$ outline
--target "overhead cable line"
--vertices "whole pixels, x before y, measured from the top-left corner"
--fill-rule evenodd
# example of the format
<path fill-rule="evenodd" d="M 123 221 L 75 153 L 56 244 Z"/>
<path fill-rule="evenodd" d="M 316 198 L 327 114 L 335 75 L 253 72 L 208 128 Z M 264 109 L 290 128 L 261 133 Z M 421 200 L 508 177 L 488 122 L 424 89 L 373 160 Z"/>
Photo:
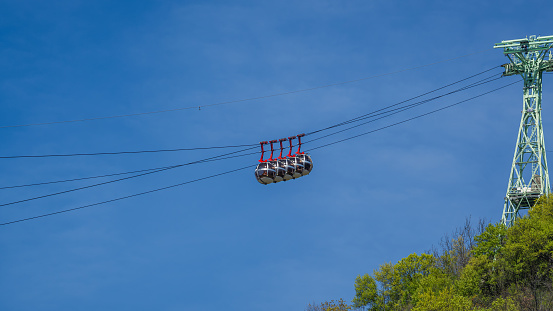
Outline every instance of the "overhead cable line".
<path fill-rule="evenodd" d="M 493 81 L 500 78 L 491 79 L 496 75 L 485 78 L 453 91 L 435 97 L 411 104 L 405 106 L 401 106 L 390 110 L 385 110 L 390 108 L 431 93 L 474 77 L 480 75 L 493 69 L 493 68 L 482 72 L 423 94 L 401 102 L 380 109 L 364 115 L 337 124 L 317 131 L 311 132 L 310 134 L 315 133 L 343 125 L 360 121 L 369 118 L 373 118 L 372 120 L 326 135 L 313 139 L 305 143 L 308 143 L 328 137 L 390 116 L 429 102 L 448 95 Z M 5 189 L 34 186 L 58 183 L 68 182 L 107 177 L 129 174 L 154 171 L 163 171 L 167 169 L 171 169 L 180 166 L 178 165 L 169 166 L 145 169 L 126 172 L 109 174 L 79 178 L 27 184 L 0 187 L 0 190 Z M 193 148 L 171 149 L 168 151 L 224 148 L 247 146 L 254 146 L 253 145 L 244 145 L 226 146 L 203 148 Z M 152 150 L 148 151 L 132 151 L 104 153 L 98 153 L 76 154 L 79 155 L 114 154 L 127 153 L 156 152 Z M 59 156 L 72 156 L 70 154 L 49 155 L 33 156 L 34 157 Z M 89 188 L 94 186 L 106 184 L 105 182 L 87 187 L 75 189 L 77 190 Z M 204 160 L 197 163 L 213 161 L 212 159 L 203 159 Z M 254 149 L 252 147 L 238 152 Z M 240 156 L 255 154 L 255 152 L 246 154 Z M 148 174 L 141 174 L 132 178 Z M 375 117 L 383 114 L 383 116 L 376 118 Z M 125 180 L 129 178 L 124 178 L 119 180 Z M 222 160 L 220 158 L 214 160 Z M 107 183 L 116 182 L 112 181 Z"/>
<path fill-rule="evenodd" d="M 244 156 L 249 154 L 238 155 L 232 156 L 227 156 L 229 155 L 244 151 L 244 150 L 234 152 L 209 158 L 191 162 L 177 165 L 170 166 L 160 169 L 151 171 L 136 175 L 126 177 L 122 178 L 94 184 L 62 191 L 39 196 L 6 203 L 0 204 L 0 208 L 1 207 L 17 204 L 34 200 L 41 199 L 49 197 L 72 192 L 91 188 L 99 186 L 117 182 L 135 178 L 152 174 L 169 170 L 189 165 L 220 160 Z M 254 153 L 257 154 L 257 152 Z"/>
<path fill-rule="evenodd" d="M 153 153 L 165 152 L 186 151 L 204 150 L 219 149 L 231 148 L 248 147 L 255 146 L 258 144 L 247 144 L 245 145 L 239 145 L 219 146 L 205 147 L 187 148 L 165 149 L 149 150 L 131 151 L 109 152 L 87 153 L 58 154 L 32 155 L 26 155 L 4 156 L 0 156 L 0 159 L 29 158 L 34 158 L 57 157 L 87 156 L 108 155 L 130 154 Z"/>
<path fill-rule="evenodd" d="M 380 112 L 357 119 L 354 121 L 348 121 L 338 126 L 359 122 L 367 119 L 371 119 L 370 121 L 364 122 L 348 128 L 344 130 L 341 130 L 312 140 L 310 141 L 316 140 L 330 136 L 351 129 L 391 116 L 396 114 L 419 106 L 433 101 L 452 94 L 472 88 L 478 86 L 495 81 L 500 79 L 502 77 L 498 77 L 492 80 L 487 78 L 475 83 L 447 93 L 431 98 L 427 99 L 407 105 L 398 107 L 390 110 L 385 111 L 379 110 Z M 375 118 L 375 117 L 382 115 L 381 117 Z"/>
<path fill-rule="evenodd" d="M 380 74 L 362 78 L 329 84 L 302 89 L 277 93 L 268 95 L 253 97 L 210 104 L 185 107 L 170 109 L 154 111 L 109 116 L 106 116 L 58 121 L 37 123 L 22 124 L 16 125 L 6 125 L 0 126 L 0 129 L 7 128 L 27 127 L 29 126 L 48 125 L 90 121 L 106 119 L 120 118 L 164 113 L 171 112 L 194 109 L 199 109 L 207 107 L 222 105 L 252 101 L 293 94 L 311 91 L 336 86 L 358 82 L 385 76 L 391 75 L 422 68 L 446 62 L 485 52 L 491 49 L 486 49 L 479 51 L 452 58 L 418 66 L 403 69 L 387 73 Z"/>
<path fill-rule="evenodd" d="M 24 218 L 4 223 L 0 223 L 0 226 L 2 226 L 35 219 L 59 214 L 108 203 L 134 197 L 167 189 L 207 179 L 242 170 L 255 166 L 256 165 L 251 165 L 245 167 L 193 180 L 169 186 L 138 193 L 105 201 L 95 203 L 73 208 L 51 213 L 44 214 L 27 218 Z M 373 130 L 336 141 L 323 145 L 309 149 L 308 151 L 324 148 L 335 144 L 343 142 L 382 130 L 401 124 L 453 107 L 465 102 L 478 98 L 517 83 L 521 81 L 517 81 L 492 90 L 455 103 L 420 115 Z"/>
<path fill-rule="evenodd" d="M 382 119 L 418 106 L 443 97 L 448 95 L 493 81 L 500 79 L 500 77 L 489 81 L 489 79 L 495 76 L 491 76 L 459 89 L 452 91 L 448 93 L 418 102 L 390 110 L 384 111 L 386 109 L 422 96 L 420 95 L 393 105 L 377 110 L 363 116 L 365 118 L 358 117 L 318 131 L 311 132 L 310 134 L 333 128 L 339 126 L 360 121 L 368 118 L 372 118 L 381 115 L 381 117 L 372 119 L 369 121 L 329 134 L 309 140 L 305 144 L 331 136 Z M 167 167 L 162 167 L 110 174 L 71 179 L 38 183 L 0 187 L 0 190 L 5 189 L 24 187 L 50 184 L 67 182 L 98 178 L 108 177 L 127 174 L 156 170 L 163 170 L 172 168 L 176 166 L 165 166 Z M 453 85 L 468 78 L 447 85 L 449 86 Z M 240 155 L 244 156 L 253 154 L 257 154 L 257 152 Z M 429 94 L 435 91 L 424 93 L 423 95 Z M 244 147 L 248 145 L 240 145 Z M 246 149 L 247 150 L 251 150 L 251 148 Z"/>
<path fill-rule="evenodd" d="M 399 113 L 422 105 L 441 98 L 461 91 L 495 81 L 500 79 L 502 77 L 498 77 L 492 80 L 486 78 L 481 81 L 444 94 L 408 105 L 401 107 L 395 108 L 391 110 L 386 111 L 378 110 L 381 111 L 380 113 L 365 117 L 362 119 L 358 119 L 349 123 L 345 122 L 342 124 L 340 126 L 357 122 L 368 119 L 370 119 L 369 121 L 363 122 L 345 129 L 341 130 L 309 140 L 305 144 L 344 132 L 361 126 L 370 123 L 386 118 Z M 374 117 L 380 116 L 380 117 L 376 118 Z"/>
<path fill-rule="evenodd" d="M 147 191 L 125 196 L 100 202 L 90 204 L 73 208 L 50 213 L 40 215 L 27 218 L 20 219 L 4 223 L 0 223 L 0 226 L 3 226 L 21 222 L 44 217 L 55 215 L 78 210 L 94 206 L 96 206 L 121 200 L 139 196 L 168 189 L 173 188 L 216 177 L 246 169 L 255 166 L 250 165 L 248 166 L 236 169 L 213 175 L 184 182 L 168 186 Z"/>
<path fill-rule="evenodd" d="M 520 82 L 521 81 L 516 81 L 500 87 L 486 92 L 452 104 L 431 111 L 408 119 L 385 126 L 366 132 L 343 139 L 326 144 L 306 150 L 306 151 L 310 151 L 323 148 L 339 143 L 346 141 L 366 135 L 386 129 L 395 126 L 426 116 L 456 106 L 460 104 L 494 92 Z"/>
<path fill-rule="evenodd" d="M 131 171 L 116 173 L 100 175 L 69 179 L 42 182 L 26 184 L 0 187 L 0 190 L 7 189 L 26 187 L 37 186 L 51 184 L 79 181 L 91 179 L 102 178 L 123 175 L 144 172 L 164 169 L 173 167 L 174 165 L 170 166 L 167 166 L 152 168 Z M 258 154 L 258 152 L 251 152 L 253 153 L 248 153 L 240 155 L 218 159 L 208 160 L 204 159 L 201 163 L 214 161 L 243 156 Z M 240 151 L 239 152 L 255 149 L 257 148 L 248 148 Z"/>
<path fill-rule="evenodd" d="M 114 176 L 130 174 L 134 173 L 150 171 L 157 170 L 170 167 L 165 165 L 165 167 L 161 167 L 145 169 L 125 172 L 101 175 L 70 179 L 51 181 L 43 182 L 28 184 L 17 185 L 0 187 L 0 190 L 7 189 L 26 187 L 44 185 L 51 184 L 68 182 L 86 180 L 90 179 L 110 177 Z"/>
<path fill-rule="evenodd" d="M 0 159 L 31 158 L 62 157 L 85 156 L 112 155 L 132 154 L 153 153 L 165 152 L 186 151 L 218 149 L 245 147 L 256 146 L 259 144 L 244 144 L 240 145 L 217 146 L 207 147 L 186 148 L 166 149 L 149 150 L 131 151 L 108 152 L 86 153 L 53 154 L 35 155 L 24 155 L 0 156 Z M 362 120 L 369 116 L 373 116 L 380 112 L 424 96 L 438 91 L 478 76 L 497 68 L 498 67 L 494 67 L 468 77 L 446 85 L 395 104 L 387 106 L 377 110 L 346 121 L 341 122 L 328 127 L 307 133 L 306 135 L 310 135 L 344 125 Z M 465 89 L 461 88 L 459 91 Z"/>
<path fill-rule="evenodd" d="M 329 128 L 333 128 L 357 122 L 380 115 L 399 110 L 401 112 L 409 109 L 435 100 L 455 93 L 467 90 L 474 87 L 478 86 L 498 80 L 502 78 L 502 76 L 493 75 L 472 83 L 450 92 L 431 98 L 427 99 L 407 105 L 388 110 L 385 110 L 396 105 L 392 105 L 364 115 L 355 118 L 341 123 Z M 402 103 L 407 102 L 403 101 Z"/>
<path fill-rule="evenodd" d="M 354 122 L 359 119 L 369 116 L 392 107 L 397 106 L 402 104 L 424 96 L 430 94 L 462 82 L 483 74 L 498 68 L 497 66 L 492 68 L 488 69 L 479 73 L 475 74 L 465 78 L 430 91 L 402 101 L 392 105 L 387 106 L 382 108 L 360 116 L 354 118 L 349 120 L 338 123 L 328 127 L 307 133 L 305 134 L 308 135 L 313 134 L 330 129 L 350 123 Z"/>

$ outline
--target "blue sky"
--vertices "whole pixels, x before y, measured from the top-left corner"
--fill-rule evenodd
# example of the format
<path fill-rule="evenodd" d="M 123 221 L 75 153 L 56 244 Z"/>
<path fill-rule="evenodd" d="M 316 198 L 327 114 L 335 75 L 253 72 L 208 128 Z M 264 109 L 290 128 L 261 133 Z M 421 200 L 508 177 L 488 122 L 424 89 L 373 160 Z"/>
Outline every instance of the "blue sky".
<path fill-rule="evenodd" d="M 101 152 L 250 144 L 316 130 L 420 94 L 507 62 L 501 51 L 492 49 L 493 43 L 533 35 L 552 35 L 551 1 L 534 1 L 531 8 L 523 1 L 279 1 L 206 1 L 0 1 L 0 126 L 70 120 L 205 105 L 296 90 L 379 75 L 475 53 L 469 56 L 398 74 L 294 94 L 232 104 L 142 116 L 39 126 L 0 128 L 1 155 Z M 466 217 L 499 220 L 519 123 L 522 89 L 520 83 L 433 115 L 312 152 L 315 168 L 309 177 L 265 187 L 256 182 L 251 169 L 131 199 L 0 227 L 0 310 L 302 310 L 309 302 L 354 297 L 354 278 L 414 252 L 420 253 L 437 244 L 442 236 L 464 223 Z M 212 150 L 133 155 L 26 159 L 0 159 L 0 187 L 121 172 L 183 163 L 221 154 L 226 150 Z M 196 179 L 256 163 L 258 154 L 229 160 L 194 165 L 77 192 L 2 207 L 1 223 L 71 208 Z M 380 127 L 447 105 L 516 80 L 510 77 L 320 141 L 326 143 Z M 94 181 L 0 190 L 1 204 L 95 183 Z M 551 75 L 544 76 L 544 128 L 547 146 L 553 126 L 548 104 L 553 96 Z"/>

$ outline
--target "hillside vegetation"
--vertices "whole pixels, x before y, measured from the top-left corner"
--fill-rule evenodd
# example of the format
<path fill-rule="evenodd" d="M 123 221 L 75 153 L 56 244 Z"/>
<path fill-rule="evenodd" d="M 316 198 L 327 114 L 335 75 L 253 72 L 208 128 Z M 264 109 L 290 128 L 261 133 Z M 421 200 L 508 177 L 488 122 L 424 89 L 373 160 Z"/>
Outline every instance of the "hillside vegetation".
<path fill-rule="evenodd" d="M 553 196 L 541 198 L 525 217 L 519 219 L 510 229 L 500 224 L 480 224 L 479 228 L 473 229 L 469 222 L 451 238 L 445 238 L 438 249 L 418 255 L 414 253 L 394 264 L 388 263 L 382 265 L 372 273 L 357 277 L 355 281 L 356 296 L 353 300 L 353 307 L 368 310 L 450 310 L 454 311 L 469 310 L 553 310 Z"/>

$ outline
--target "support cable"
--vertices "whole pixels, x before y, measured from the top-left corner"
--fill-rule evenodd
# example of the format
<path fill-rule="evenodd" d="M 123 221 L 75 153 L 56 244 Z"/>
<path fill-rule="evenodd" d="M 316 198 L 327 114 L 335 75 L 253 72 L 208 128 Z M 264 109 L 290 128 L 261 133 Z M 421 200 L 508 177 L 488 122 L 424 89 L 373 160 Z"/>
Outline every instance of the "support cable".
<path fill-rule="evenodd" d="M 446 96 L 478 86 L 495 81 L 500 79 L 502 77 L 498 77 L 491 80 L 487 78 L 480 81 L 453 91 L 431 98 L 427 99 L 407 105 L 396 108 L 386 111 L 382 111 L 378 113 L 373 114 L 350 122 L 345 122 L 339 126 L 341 126 L 357 122 L 375 117 L 380 115 L 384 115 L 383 116 L 370 121 L 364 122 L 355 126 L 348 128 L 349 129 L 353 128 L 382 119 L 401 112 L 411 109 L 424 104 L 428 103 Z M 326 137 L 334 134 L 331 134 L 320 137 Z M 342 130 L 335 133 L 338 133 L 346 130 Z"/>
<path fill-rule="evenodd" d="M 134 151 L 107 152 L 89 153 L 84 153 L 62 154 L 56 154 L 34 155 L 26 155 L 4 156 L 0 156 L 0 159 L 28 158 L 34 158 L 57 157 L 87 156 L 108 155 L 130 154 L 151 153 L 165 152 L 186 151 L 204 150 L 219 149 L 232 148 L 247 147 L 256 146 L 259 144 L 247 144 L 243 145 L 216 146 L 208 147 L 185 148 L 169 149 L 148 150 Z"/>
<path fill-rule="evenodd" d="M 205 150 L 216 149 L 233 148 L 257 146 L 259 144 L 243 144 L 241 145 L 215 146 L 209 147 L 184 148 L 149 150 L 131 151 L 109 152 L 85 153 L 56 154 L 28 155 L 0 156 L 0 159 L 31 158 L 62 157 L 85 156 L 112 155 L 131 154 L 152 153 L 167 152 L 184 151 Z M 494 67 L 452 83 L 446 85 L 433 90 L 400 102 L 382 108 L 346 121 L 341 122 L 328 127 L 307 133 L 306 135 L 311 135 L 337 127 L 356 122 L 376 115 L 380 115 L 379 112 L 385 111 L 391 108 L 443 89 L 454 85 L 496 69 L 498 67 Z M 460 89 L 458 91 L 464 90 L 470 86 L 470 85 Z M 451 93 L 447 93 L 446 95 L 453 94 Z M 491 77 L 485 78 L 490 79 Z"/>
<path fill-rule="evenodd" d="M 71 189 L 39 196 L 6 203 L 0 204 L 0 208 L 1 207 L 17 204 L 34 200 L 41 199 L 53 196 L 72 192 L 91 188 L 112 183 L 144 176 L 173 169 L 194 164 L 214 161 L 232 158 L 253 154 L 257 154 L 257 152 L 248 154 L 239 155 L 224 157 L 225 156 L 233 154 L 244 151 L 242 150 L 217 156 L 209 158 L 182 164 L 170 166 L 161 169 L 155 170 L 140 174 L 117 179 L 104 182 L 76 188 Z"/>
<path fill-rule="evenodd" d="M 228 174 L 242 170 L 253 167 L 252 164 L 248 166 L 236 169 L 213 175 L 209 176 L 188 181 L 181 183 L 168 186 L 147 191 L 121 197 L 100 202 L 90 204 L 73 208 L 50 213 L 40 215 L 27 218 L 20 219 L 13 221 L 2 223 L 0 223 L 0 226 L 3 226 L 21 222 L 44 217 L 55 215 L 78 210 L 94 206 L 96 206 L 121 200 L 139 196 L 172 188 L 185 185 L 204 180 Z"/>
<path fill-rule="evenodd" d="M 102 178 L 121 175 L 143 172 L 162 169 L 170 167 L 171 166 L 164 166 L 166 167 L 161 167 L 145 169 L 125 172 L 108 174 L 102 175 L 92 176 L 79 178 L 60 180 L 52 181 L 27 184 L 0 187 L 0 190 L 7 189 L 36 186 L 51 184 L 68 182 L 85 180 L 98 178 Z"/>
<path fill-rule="evenodd" d="M 43 182 L 27 184 L 0 187 L 0 190 L 7 189 L 26 187 L 37 186 L 51 184 L 69 182 L 100 178 L 110 177 L 115 176 L 138 173 L 157 170 L 161 170 L 174 167 L 176 165 L 171 165 L 173 166 L 168 166 L 152 168 L 131 171 L 116 173 L 100 175 L 69 179 L 52 181 Z M 249 153 L 230 157 L 218 159 L 213 159 L 207 160 L 209 159 L 198 160 L 198 163 L 208 162 L 238 157 L 256 154 L 258 154 L 258 152 Z M 255 149 L 257 148 L 248 148 L 240 151 L 239 152 Z"/>
<path fill-rule="evenodd" d="M 356 135 L 343 139 L 330 143 L 313 148 L 309 149 L 308 151 L 324 148 L 332 145 L 346 141 L 366 135 L 386 129 L 395 126 L 435 113 L 458 105 L 465 102 L 475 99 L 507 87 L 515 84 L 521 82 L 517 81 L 512 83 L 511 83 L 492 90 L 472 97 L 458 102 L 450 105 L 445 106 L 441 108 L 433 110 L 429 112 L 398 122 L 373 130 Z"/>
<path fill-rule="evenodd" d="M 310 140 L 304 143 L 309 143 L 318 140 L 349 130 L 374 122 L 378 120 L 383 119 L 407 110 L 412 109 L 419 106 L 427 103 L 458 92 L 471 88 L 495 81 L 501 79 L 501 77 L 498 77 L 491 80 L 487 78 L 482 80 L 484 82 L 479 82 L 450 92 L 445 94 L 441 95 L 405 106 L 382 112 L 351 122 L 342 124 L 340 126 L 351 123 L 357 122 L 371 118 L 381 115 L 381 116 L 359 124 L 328 134 Z"/>
<path fill-rule="evenodd" d="M 393 115 L 448 95 L 480 85 L 497 80 L 498 78 L 491 80 L 495 75 L 483 79 L 448 93 L 418 102 L 386 111 L 385 110 L 419 97 L 458 83 L 494 69 L 492 68 L 464 79 L 458 81 L 437 89 L 399 103 L 394 104 L 353 119 L 345 121 L 324 129 L 312 132 L 314 133 L 330 129 L 336 127 L 360 121 L 369 118 L 373 118 L 380 115 L 382 116 L 360 124 L 326 135 L 313 139 L 305 143 L 309 143 L 318 140 L 358 127 Z M 180 165 L 167 166 L 119 173 L 95 176 L 36 183 L 10 186 L 0 187 L 0 190 L 5 189 L 34 186 L 58 183 L 77 181 L 89 179 L 101 178 L 129 174 L 154 171 L 162 171 L 173 168 L 180 167 Z M 149 151 L 132 151 L 104 153 L 72 154 L 45 155 L 37 156 L 19 156 L 22 157 L 36 157 L 59 156 L 85 155 L 108 154 L 151 152 L 156 152 L 151 150 Z M 234 146 L 227 146 L 203 148 L 190 148 L 172 149 L 169 151 L 204 149 L 225 148 L 245 146 L 251 145 L 236 145 Z M 212 159 L 204 159 L 196 162 L 199 163 L 213 161 Z M 254 149 L 256 147 L 252 147 L 238 152 Z M 257 152 L 240 155 L 244 156 L 257 153 Z M 141 175 L 130 177 L 132 178 L 148 174 L 139 174 Z M 101 183 L 92 186 L 100 185 L 106 183 Z M 130 178 L 124 178 L 119 180 L 125 180 Z M 220 160 L 222 159 L 213 159 Z"/>
<path fill-rule="evenodd" d="M 491 68 L 463 79 L 457 81 L 446 85 L 428 92 L 424 93 L 408 99 L 389 106 L 384 107 L 366 114 L 359 116 L 349 120 L 338 123 L 328 127 L 311 132 L 310 132 L 305 135 L 309 135 L 313 134 L 330 129 L 350 123 L 354 122 L 365 117 L 369 116 L 387 109 L 391 108 L 424 96 L 454 85 L 470 79 L 488 72 L 492 70 L 499 68 L 497 66 L 492 68 Z"/>
<path fill-rule="evenodd" d="M 3 223 L 0 223 L 0 226 L 3 226 L 21 222 L 45 217 L 82 209 L 125 199 L 151 193 L 176 187 L 211 178 L 235 172 L 256 166 L 257 165 L 251 165 L 245 167 L 197 179 L 173 185 L 138 193 L 105 201 L 90 204 L 74 208 L 59 211 L 21 219 Z M 521 81 L 517 81 L 492 90 L 455 103 L 405 120 L 373 130 L 336 141 L 307 150 L 310 151 L 323 148 L 343 142 L 382 130 L 401 124 L 453 107 L 465 102 L 475 99 L 507 87 L 515 84 Z"/>
<path fill-rule="evenodd" d="M 66 123 L 81 122 L 97 120 L 118 118 L 138 116 L 171 112 L 194 109 L 199 109 L 207 107 L 222 105 L 252 101 L 269 98 L 293 94 L 311 91 L 341 85 L 359 82 L 380 77 L 391 75 L 422 68 L 446 62 L 485 52 L 489 50 L 489 49 L 479 51 L 448 59 L 427 64 L 408 68 L 382 74 L 375 75 L 363 78 L 351 80 L 313 87 L 304 89 L 289 91 L 267 95 L 248 98 L 221 102 L 217 103 L 195 106 L 184 107 L 178 108 L 154 111 L 117 115 L 68 120 L 48 122 L 13 125 L 8 125 L 0 126 L 0 129 L 7 128 L 12 128 L 45 125 L 49 125 Z"/>

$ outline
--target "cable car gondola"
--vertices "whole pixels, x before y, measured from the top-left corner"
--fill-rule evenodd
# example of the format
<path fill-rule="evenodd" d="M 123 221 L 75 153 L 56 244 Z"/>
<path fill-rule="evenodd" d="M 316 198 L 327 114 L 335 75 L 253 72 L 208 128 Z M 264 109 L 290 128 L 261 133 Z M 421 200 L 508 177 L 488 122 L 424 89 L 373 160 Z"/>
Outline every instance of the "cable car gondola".
<path fill-rule="evenodd" d="M 287 156 L 282 157 L 283 149 L 283 142 L 287 140 L 286 138 L 281 138 L 283 139 L 279 139 L 280 147 L 280 154 L 278 158 L 276 159 L 278 166 L 283 168 L 284 170 L 283 180 L 286 181 L 293 179 L 293 176 L 295 169 L 294 165 L 291 160 L 286 157 Z"/>
<path fill-rule="evenodd" d="M 297 157 L 301 159 L 304 168 L 302 172 L 302 174 L 303 176 L 308 175 L 311 171 L 313 167 L 313 162 L 311 158 L 308 154 L 303 153 L 296 156 Z"/>
<path fill-rule="evenodd" d="M 275 183 L 283 181 L 286 174 L 286 168 L 278 159 L 273 159 L 273 152 L 274 154 L 273 144 L 278 140 L 273 140 L 269 142 L 271 145 L 271 157 L 267 160 L 272 163 L 276 173 L 274 179 L 273 179 Z M 282 156 L 278 157 L 281 158 Z"/>
<path fill-rule="evenodd" d="M 280 182 L 286 180 L 287 166 L 282 163 L 278 163 L 279 159 L 273 159 L 273 154 L 274 152 L 273 143 L 277 141 L 275 140 L 268 142 L 261 142 L 262 155 L 256 168 L 255 173 L 256 178 L 258 182 L 265 185 Z M 268 143 L 272 144 L 271 145 L 271 155 L 269 159 L 263 161 L 264 150 L 263 146 Z"/>
<path fill-rule="evenodd" d="M 293 140 L 294 139 L 298 136 L 291 136 L 293 137 L 288 137 L 290 148 L 287 157 L 291 162 L 293 164 L 294 168 L 293 178 L 295 179 L 300 177 L 303 176 L 304 167 L 303 165 L 303 161 L 299 158 L 297 157 L 297 153 L 298 153 L 301 147 L 301 141 L 299 140 L 298 146 L 298 150 L 295 155 L 292 155 L 293 143 L 292 144 Z"/>
<path fill-rule="evenodd" d="M 303 167 L 301 170 L 301 176 L 305 176 L 309 174 L 311 171 L 313 167 L 313 162 L 310 156 L 304 152 L 301 152 L 301 137 L 305 136 L 305 134 L 301 134 L 296 136 L 292 137 L 292 139 L 296 137 L 297 137 L 298 141 L 298 149 L 294 156 L 293 157 L 295 162 L 300 163 Z"/>
<path fill-rule="evenodd" d="M 302 134 L 278 140 L 280 143 L 280 154 L 277 158 L 273 158 L 274 150 L 274 143 L 278 141 L 276 140 L 260 142 L 261 148 L 261 157 L 255 171 L 255 175 L 258 182 L 265 185 L 298 178 L 310 174 L 313 167 L 313 162 L 310 156 L 301 151 L 301 137 L 305 136 L 305 134 Z M 264 145 L 269 144 L 271 145 L 271 155 L 268 159 L 264 160 Z M 290 150 L 287 156 L 282 155 L 284 147 L 282 143 L 287 140 L 290 142 Z M 293 145 L 293 139 L 298 138 L 298 149 L 296 153 L 292 155 Z"/>
<path fill-rule="evenodd" d="M 303 176 L 304 168 L 302 160 L 299 157 L 295 156 L 291 156 L 289 159 L 293 165 L 294 166 L 294 170 L 293 177 L 295 179 L 300 177 Z"/>
<path fill-rule="evenodd" d="M 294 178 L 293 176 L 295 171 L 295 167 L 293 163 L 290 159 L 284 158 L 282 159 L 278 159 L 277 161 L 279 165 L 280 166 L 284 168 L 285 168 L 285 173 L 283 177 L 284 181 L 286 181 Z"/>
<path fill-rule="evenodd" d="M 255 176 L 258 182 L 265 185 L 273 183 L 275 180 L 276 175 L 276 171 L 272 162 L 267 160 L 263 160 L 264 150 L 263 146 L 269 142 L 265 141 L 264 142 L 260 142 L 261 146 L 261 157 L 255 171 Z"/>
<path fill-rule="evenodd" d="M 258 164 L 255 171 L 255 175 L 258 182 L 266 185 L 275 182 L 276 172 L 276 171 L 272 162 L 267 161 L 265 161 Z"/>

